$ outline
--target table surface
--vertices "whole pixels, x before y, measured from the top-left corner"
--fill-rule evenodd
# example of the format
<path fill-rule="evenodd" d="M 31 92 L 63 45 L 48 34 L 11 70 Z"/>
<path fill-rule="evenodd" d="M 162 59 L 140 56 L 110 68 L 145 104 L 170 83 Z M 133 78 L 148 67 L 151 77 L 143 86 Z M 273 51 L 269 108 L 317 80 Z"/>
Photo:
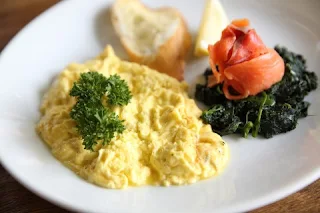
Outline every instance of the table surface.
<path fill-rule="evenodd" d="M 26 212 L 36 212 L 40 213 L 49 212 L 69 212 L 58 207 L 33 194 L 12 178 L 4 169 L 0 164 L 0 212 L 17 212 L 21 213 Z M 0 52 L 13 36 L 24 26 L 36 16 L 60 0 L 1 0 L 0 15 Z M 252 211 L 252 213 L 288 212 L 306 212 L 315 213 L 320 212 L 320 178 L 319 180 L 298 192 L 286 198 L 274 203 Z"/>

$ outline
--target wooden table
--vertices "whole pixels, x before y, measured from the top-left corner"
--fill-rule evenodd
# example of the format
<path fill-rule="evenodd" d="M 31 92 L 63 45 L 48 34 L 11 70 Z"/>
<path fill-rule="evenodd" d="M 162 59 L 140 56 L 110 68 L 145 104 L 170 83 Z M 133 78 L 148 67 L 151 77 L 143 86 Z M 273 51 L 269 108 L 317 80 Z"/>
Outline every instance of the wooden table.
<path fill-rule="evenodd" d="M 0 165 L 0 212 L 7 213 L 29 213 L 33 212 L 42 213 L 46 212 L 50 213 L 61 212 L 69 212 L 58 207 L 46 201 L 30 192 L 15 180 Z M 36 16 L 60 0 L 1 0 L 0 3 L 0 52 L 12 37 L 25 25 Z M 297 212 L 316 213 L 320 213 L 320 180 L 319 180 L 302 190 L 284 199 L 270 205 L 252 211 L 252 213 L 290 212 L 291 213 Z"/>

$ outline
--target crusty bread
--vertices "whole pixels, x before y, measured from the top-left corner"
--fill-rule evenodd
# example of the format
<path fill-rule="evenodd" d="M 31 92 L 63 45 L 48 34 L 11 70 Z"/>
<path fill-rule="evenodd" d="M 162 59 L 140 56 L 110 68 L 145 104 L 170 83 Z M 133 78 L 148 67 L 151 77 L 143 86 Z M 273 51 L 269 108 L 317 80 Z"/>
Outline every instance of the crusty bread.
<path fill-rule="evenodd" d="M 185 60 L 191 45 L 191 35 L 190 35 L 185 21 L 180 12 L 173 8 L 168 7 L 155 9 L 148 8 L 138 0 L 116 0 L 111 9 L 111 20 L 116 32 L 120 38 L 121 42 L 126 50 L 131 61 L 146 65 L 163 73 L 165 73 L 179 80 L 183 80 L 184 69 L 185 65 Z"/>

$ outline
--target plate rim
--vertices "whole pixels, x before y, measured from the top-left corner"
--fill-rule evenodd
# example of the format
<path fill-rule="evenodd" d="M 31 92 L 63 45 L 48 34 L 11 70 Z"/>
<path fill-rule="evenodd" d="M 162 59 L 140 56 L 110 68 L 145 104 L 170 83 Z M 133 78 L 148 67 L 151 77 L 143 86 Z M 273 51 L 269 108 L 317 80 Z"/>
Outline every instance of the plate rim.
<path fill-rule="evenodd" d="M 289 184 L 273 192 L 263 196 L 240 204 L 234 205 L 231 207 L 222 211 L 223 212 L 240 212 L 251 211 L 265 206 L 278 201 L 296 192 L 297 192 L 311 184 L 320 179 L 320 169 L 317 169 L 307 176 Z M 75 205 L 70 205 L 62 200 L 57 200 L 50 195 L 42 192 L 34 185 L 28 183 L 21 178 L 21 176 L 17 175 L 0 159 L 2 165 L 7 172 L 19 183 L 31 192 L 43 199 L 59 207 L 63 208 L 67 210 L 79 212 L 96 212 L 89 208 L 85 209 L 79 207 Z M 111 213 L 110 211 L 105 213 Z"/>

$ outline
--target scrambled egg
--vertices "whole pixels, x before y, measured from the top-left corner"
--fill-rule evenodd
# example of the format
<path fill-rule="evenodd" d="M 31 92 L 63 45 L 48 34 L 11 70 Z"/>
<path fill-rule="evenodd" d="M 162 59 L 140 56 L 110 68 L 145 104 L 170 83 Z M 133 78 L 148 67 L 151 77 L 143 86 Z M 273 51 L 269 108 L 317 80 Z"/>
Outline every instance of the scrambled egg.
<path fill-rule="evenodd" d="M 199 118 L 201 112 L 192 99 L 188 98 L 187 91 L 187 84 L 179 82 L 175 79 L 139 64 L 122 61 L 115 55 L 112 48 L 108 46 L 98 57 L 83 64 L 71 64 L 60 74 L 44 97 L 41 106 L 42 116 L 36 128 L 39 134 L 51 149 L 54 156 L 83 178 L 98 185 L 109 188 L 125 188 L 129 186 L 137 186 L 149 184 L 154 185 L 178 185 L 194 183 L 199 180 L 208 178 L 222 171 L 227 162 L 229 153 L 227 145 L 220 136 L 212 131 L 210 125 L 204 125 Z M 76 101 L 74 97 L 69 96 L 73 83 L 79 79 L 81 72 L 96 71 L 106 76 L 117 74 L 127 81 L 133 96 L 132 100 L 127 106 L 114 108 L 120 119 L 124 120 L 126 129 L 122 134 L 118 135 L 106 146 L 97 145 L 95 153 L 84 149 L 81 138 L 77 132 L 74 121 L 70 118 L 69 113 Z"/>

